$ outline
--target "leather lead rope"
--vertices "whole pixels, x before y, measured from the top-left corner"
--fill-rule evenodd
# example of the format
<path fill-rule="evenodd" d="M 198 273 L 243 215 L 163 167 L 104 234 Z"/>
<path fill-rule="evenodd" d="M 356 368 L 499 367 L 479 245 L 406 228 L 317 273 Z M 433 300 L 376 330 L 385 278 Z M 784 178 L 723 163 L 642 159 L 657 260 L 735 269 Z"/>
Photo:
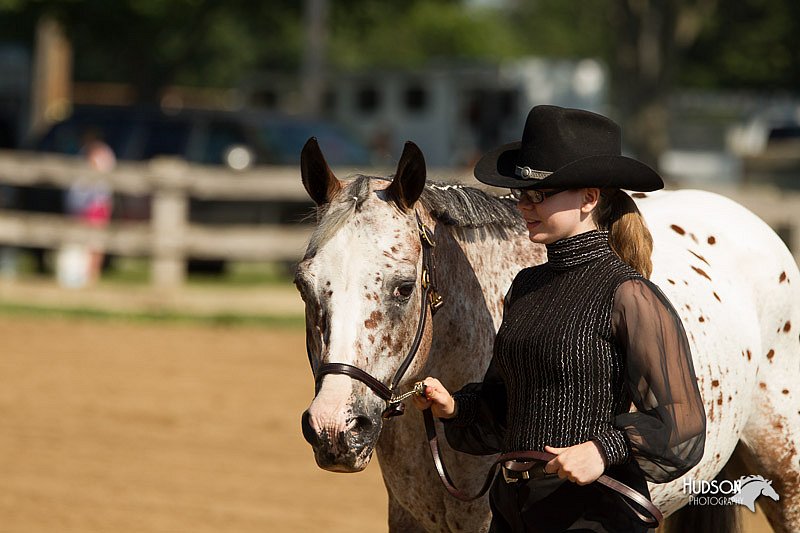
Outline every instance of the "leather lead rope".
<path fill-rule="evenodd" d="M 440 479 L 448 492 L 454 497 L 462 501 L 469 502 L 481 497 L 490 489 L 499 466 L 506 461 L 515 460 L 526 460 L 549 461 L 557 456 L 549 452 L 537 451 L 516 451 L 500 455 L 492 466 L 481 489 L 477 494 L 472 496 L 468 495 L 454 485 L 446 469 L 438 442 L 433 416 L 430 409 L 425 409 L 423 413 L 426 432 L 434 464 Z M 595 481 L 616 492 L 623 497 L 622 501 L 633 511 L 641 522 L 651 528 L 657 527 L 663 520 L 663 515 L 653 502 L 634 489 L 619 481 L 607 475 L 603 474 Z M 628 501 L 630 499 L 648 514 L 643 513 Z"/>

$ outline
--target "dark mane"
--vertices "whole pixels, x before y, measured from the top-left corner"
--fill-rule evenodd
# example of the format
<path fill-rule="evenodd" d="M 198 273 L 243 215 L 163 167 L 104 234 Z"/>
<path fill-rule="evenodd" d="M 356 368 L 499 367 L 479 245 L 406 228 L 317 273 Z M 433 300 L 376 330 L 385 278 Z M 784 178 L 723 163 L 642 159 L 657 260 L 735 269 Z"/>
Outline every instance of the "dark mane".
<path fill-rule="evenodd" d="M 452 185 L 431 181 L 427 181 L 419 202 L 436 219 L 446 225 L 461 230 L 456 232 L 461 238 L 469 240 L 485 236 L 487 231 L 505 238 L 508 231 L 520 233 L 525 230 L 522 220 L 515 206 L 516 201 L 508 197 L 494 197 L 476 188 L 460 185 Z M 310 239 L 307 253 L 313 255 L 319 247 L 331 237 L 361 206 L 367 199 L 371 189 L 370 184 L 372 180 L 391 180 L 389 178 L 361 175 L 355 175 L 333 201 L 316 210 L 317 226 Z M 468 230 L 478 230 L 478 235 Z"/>
<path fill-rule="evenodd" d="M 520 214 L 515 207 L 516 203 L 513 199 L 506 197 L 494 197 L 481 190 L 471 187 L 459 185 L 451 185 L 429 181 L 426 185 L 420 200 L 422 204 L 436 219 L 445 224 L 461 228 L 475 228 L 492 227 L 512 229 L 522 229 Z"/>
<path fill-rule="evenodd" d="M 522 228 L 520 215 L 516 207 L 516 201 L 508 196 L 496 197 L 476 188 L 457 184 L 448 184 L 429 180 L 426 184 L 419 202 L 431 215 L 444 224 L 460 228 L 482 228 L 486 227 L 505 228 Z M 366 199 L 370 191 L 369 182 L 376 179 L 386 181 L 392 178 L 387 178 L 361 175 L 356 175 L 343 194 L 346 203 L 352 203 L 357 210 Z"/>

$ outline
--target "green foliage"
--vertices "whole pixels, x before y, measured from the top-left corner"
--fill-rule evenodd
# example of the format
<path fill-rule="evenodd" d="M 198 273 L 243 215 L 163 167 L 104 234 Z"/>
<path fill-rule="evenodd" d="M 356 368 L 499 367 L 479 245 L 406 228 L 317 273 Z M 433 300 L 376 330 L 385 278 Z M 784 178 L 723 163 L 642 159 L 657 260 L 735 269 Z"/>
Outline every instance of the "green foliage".
<path fill-rule="evenodd" d="M 590 0 L 578 2 L 566 2 L 562 0 L 539 0 L 520 3 L 512 18 L 514 22 L 512 27 L 518 39 L 524 46 L 524 53 L 534 55 L 549 57 L 610 57 L 614 35 L 611 18 L 616 0 Z"/>
<path fill-rule="evenodd" d="M 493 60 L 520 55 L 523 49 L 510 30 L 508 14 L 494 10 L 466 10 L 457 2 L 388 2 L 366 1 L 347 8 L 343 6 L 333 12 L 330 59 L 334 66 L 342 68 L 360 68 L 372 66 L 403 67 L 419 66 L 435 58 Z"/>
<path fill-rule="evenodd" d="M 415 67 L 435 59 L 492 61 L 525 55 L 560 57 L 599 57 L 613 65 L 626 59 L 619 56 L 619 39 L 631 26 L 619 13 L 647 8 L 673 14 L 697 11 L 701 30 L 696 41 L 682 56 L 678 78 L 682 85 L 714 87 L 760 87 L 796 90 L 800 85 L 800 3 L 796 0 L 672 0 L 663 4 L 650 0 L 589 0 L 578 2 L 547 0 L 507 2 L 503 8 L 467 7 L 459 0 L 329 0 L 329 64 L 335 68 Z M 115 81 L 136 83 L 144 93 L 155 94 L 161 86 L 174 83 L 210 86 L 233 86 L 253 70 L 297 71 L 301 64 L 305 39 L 303 12 L 305 2 L 298 0 L 272 0 L 265 2 L 237 0 L 0 0 L 0 33 L 4 41 L 24 42 L 32 47 L 36 20 L 45 13 L 62 20 L 75 48 L 75 78 L 82 81 Z M 702 7 L 716 5 L 709 16 Z"/>
<path fill-rule="evenodd" d="M 43 15 L 53 16 L 62 22 L 73 45 L 75 60 L 75 79 L 81 81 L 111 81 L 135 83 L 146 96 L 156 94 L 161 86 L 176 83 L 209 86 L 232 86 L 238 83 L 246 72 L 265 67 L 297 67 L 302 51 L 301 12 L 302 5 L 289 0 L 271 0 L 268 4 L 241 0 L 70 0 L 0 0 L 0 30 L 6 39 L 25 41 L 32 48 L 36 21 Z"/>
<path fill-rule="evenodd" d="M 800 86 L 800 3 L 795 0 L 721 0 L 715 17 L 708 19 L 696 43 L 687 53 L 680 77 L 681 84 L 688 86 L 798 90 Z"/>

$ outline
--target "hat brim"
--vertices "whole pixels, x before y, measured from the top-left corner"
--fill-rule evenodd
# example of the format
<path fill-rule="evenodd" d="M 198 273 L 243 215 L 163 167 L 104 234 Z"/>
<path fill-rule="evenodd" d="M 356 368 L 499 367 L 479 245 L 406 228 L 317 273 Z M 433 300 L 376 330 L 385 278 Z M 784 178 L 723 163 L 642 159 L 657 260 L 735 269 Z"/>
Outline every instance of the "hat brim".
<path fill-rule="evenodd" d="M 663 180 L 655 170 L 637 160 L 622 155 L 603 155 L 591 156 L 574 161 L 560 168 L 545 178 L 537 180 L 520 178 L 514 175 L 518 153 L 520 148 L 520 140 L 499 147 L 486 153 L 478 162 L 474 169 L 475 178 L 488 185 L 505 188 L 532 189 L 570 189 L 587 187 L 608 188 L 616 188 L 644 192 L 651 192 L 664 187 Z"/>

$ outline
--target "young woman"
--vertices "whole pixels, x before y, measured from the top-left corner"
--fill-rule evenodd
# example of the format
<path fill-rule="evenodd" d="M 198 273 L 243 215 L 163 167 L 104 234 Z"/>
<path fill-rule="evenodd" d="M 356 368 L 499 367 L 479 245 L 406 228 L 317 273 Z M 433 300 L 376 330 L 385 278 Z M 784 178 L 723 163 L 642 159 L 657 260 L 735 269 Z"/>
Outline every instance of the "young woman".
<path fill-rule="evenodd" d="M 530 111 L 521 141 L 501 147 L 485 155 L 475 167 L 475 176 L 484 183 L 513 190 L 532 241 L 547 245 L 548 263 L 519 271 L 506 296 L 503 321 L 495 340 L 494 355 L 483 382 L 468 385 L 452 395 L 435 377 L 425 378 L 425 397 L 413 400 L 418 409 L 431 408 L 434 415 L 444 420 L 447 439 L 453 448 L 478 455 L 534 449 L 557 454 L 549 463 L 506 463 L 489 492 L 493 517 L 490 532 L 583 531 L 631 532 L 647 530 L 619 495 L 593 482 L 604 473 L 649 496 L 646 480 L 661 484 L 683 475 L 702 458 L 705 439 L 705 414 L 695 377 L 689 346 L 679 317 L 659 288 L 650 281 L 652 238 L 631 198 L 620 189 L 651 191 L 664 187 L 660 176 L 646 165 L 621 155 L 620 127 L 605 117 L 586 111 L 539 105 Z"/>

